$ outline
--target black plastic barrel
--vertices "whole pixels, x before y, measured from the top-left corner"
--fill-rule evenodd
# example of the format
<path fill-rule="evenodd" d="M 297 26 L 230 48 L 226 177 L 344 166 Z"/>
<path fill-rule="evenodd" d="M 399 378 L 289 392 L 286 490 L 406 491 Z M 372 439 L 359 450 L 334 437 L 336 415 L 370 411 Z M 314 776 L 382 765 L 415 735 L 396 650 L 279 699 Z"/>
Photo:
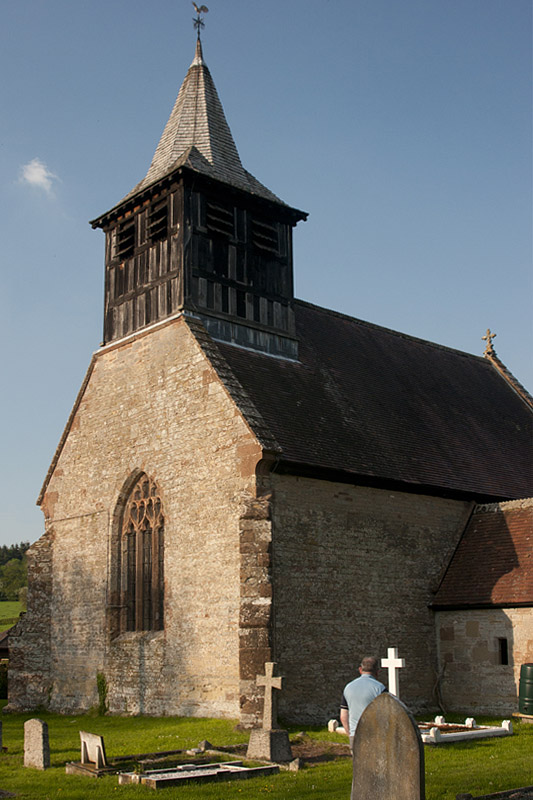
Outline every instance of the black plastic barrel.
<path fill-rule="evenodd" d="M 533 663 L 526 663 L 521 666 L 519 689 L 519 712 L 523 714 L 533 715 Z"/>

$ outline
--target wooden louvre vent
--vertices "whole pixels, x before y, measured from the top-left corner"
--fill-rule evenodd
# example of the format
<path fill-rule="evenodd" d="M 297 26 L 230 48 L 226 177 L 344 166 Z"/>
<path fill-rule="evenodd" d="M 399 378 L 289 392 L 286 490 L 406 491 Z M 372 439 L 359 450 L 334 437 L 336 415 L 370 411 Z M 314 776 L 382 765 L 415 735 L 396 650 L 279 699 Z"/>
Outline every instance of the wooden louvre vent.
<path fill-rule="evenodd" d="M 235 226 L 234 213 L 233 209 L 225 208 L 212 202 L 207 202 L 207 226 L 208 230 L 233 238 Z"/>
<path fill-rule="evenodd" d="M 258 219 L 252 219 L 252 234 L 254 246 L 265 251 L 278 254 L 279 250 L 279 242 L 278 229 L 277 225 Z"/>
<path fill-rule="evenodd" d="M 166 199 L 152 205 L 149 211 L 148 220 L 148 237 L 152 242 L 160 240 L 167 236 L 168 228 L 168 200 Z"/>
<path fill-rule="evenodd" d="M 117 230 L 116 247 L 116 256 L 122 261 L 132 256 L 134 251 L 135 243 L 135 219 L 131 218 L 120 225 Z"/>

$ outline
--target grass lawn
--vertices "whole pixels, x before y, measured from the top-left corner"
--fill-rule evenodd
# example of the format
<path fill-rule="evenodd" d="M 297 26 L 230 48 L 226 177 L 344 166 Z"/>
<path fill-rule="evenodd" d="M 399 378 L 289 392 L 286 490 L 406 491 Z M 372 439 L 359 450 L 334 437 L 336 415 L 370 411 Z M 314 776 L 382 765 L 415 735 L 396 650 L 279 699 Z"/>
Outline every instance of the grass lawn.
<path fill-rule="evenodd" d="M 104 735 L 108 760 L 119 755 L 194 747 L 204 738 L 216 746 L 247 742 L 247 733 L 235 730 L 235 721 L 185 718 L 135 718 L 86 716 L 62 716 L 41 712 L 37 714 L 2 715 L 4 744 L 9 752 L 0 755 L 0 789 L 16 793 L 17 797 L 47 800 L 122 797 L 150 798 L 152 790 L 141 786 L 119 786 L 116 776 L 94 779 L 65 775 L 64 764 L 70 760 L 80 760 L 79 729 Z M 425 748 L 427 800 L 455 800 L 456 793 L 468 791 L 475 795 L 533 784 L 533 726 L 516 723 L 513 737 Z M 165 798 L 217 800 L 221 798 L 248 800 L 266 795 L 280 799 L 322 798 L 330 800 L 349 800 L 351 780 L 351 763 L 349 759 L 339 759 L 304 768 L 298 772 L 283 772 L 278 775 L 241 781 L 173 787 L 164 790 Z M 48 722 L 52 765 L 46 772 L 23 768 L 23 723 L 34 715 Z M 310 738 L 328 742 L 346 742 L 345 738 L 321 728 L 305 729 Z M 291 736 L 300 729 L 292 728 Z"/>
<path fill-rule="evenodd" d="M 6 630 L 11 627 L 17 622 L 19 615 L 22 610 L 22 604 L 18 601 L 0 601 L 0 632 Z"/>

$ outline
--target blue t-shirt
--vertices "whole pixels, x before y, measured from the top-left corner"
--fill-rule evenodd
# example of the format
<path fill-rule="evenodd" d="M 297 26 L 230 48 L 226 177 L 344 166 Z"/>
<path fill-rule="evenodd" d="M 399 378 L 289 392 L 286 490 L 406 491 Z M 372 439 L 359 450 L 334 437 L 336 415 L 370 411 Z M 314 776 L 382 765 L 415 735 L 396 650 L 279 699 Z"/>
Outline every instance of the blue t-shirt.
<path fill-rule="evenodd" d="M 353 736 L 360 718 L 367 706 L 378 696 L 386 690 L 385 686 L 369 673 L 365 673 L 347 684 L 344 690 L 341 707 L 349 711 L 349 735 Z"/>

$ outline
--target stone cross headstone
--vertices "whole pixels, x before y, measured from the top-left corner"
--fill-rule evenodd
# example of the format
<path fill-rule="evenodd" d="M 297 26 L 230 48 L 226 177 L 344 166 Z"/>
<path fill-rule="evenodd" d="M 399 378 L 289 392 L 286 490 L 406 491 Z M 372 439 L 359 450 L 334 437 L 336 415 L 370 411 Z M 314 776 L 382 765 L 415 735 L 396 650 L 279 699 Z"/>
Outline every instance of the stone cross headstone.
<path fill-rule="evenodd" d="M 98 735 L 79 730 L 81 745 L 81 764 L 94 764 L 98 770 L 108 765 L 107 764 L 103 737 Z"/>
<path fill-rule="evenodd" d="M 398 649 L 394 647 L 389 647 L 387 653 L 387 658 L 381 658 L 381 666 L 387 668 L 388 672 L 388 688 L 389 692 L 399 698 L 399 669 L 405 667 L 405 659 L 398 657 Z"/>
<path fill-rule="evenodd" d="M 267 662 L 265 665 L 265 675 L 256 677 L 257 686 L 264 686 L 264 704 L 262 724 L 263 729 L 267 730 L 271 730 L 275 728 L 277 724 L 276 704 L 273 689 L 281 690 L 283 680 L 281 676 L 274 677 L 273 673 L 276 666 L 274 662 Z"/>
<path fill-rule="evenodd" d="M 48 725 L 44 721 L 37 719 L 30 719 L 25 722 L 24 727 L 24 766 L 44 770 L 50 767 L 50 755 Z"/>
<path fill-rule="evenodd" d="M 292 761 L 292 755 L 287 730 L 277 729 L 276 702 L 273 694 L 274 689 L 281 690 L 283 680 L 281 676 L 274 676 L 276 664 L 272 662 L 265 662 L 265 675 L 256 676 L 257 686 L 264 686 L 264 701 L 262 727 L 251 730 L 246 758 L 280 762 Z"/>
<path fill-rule="evenodd" d="M 403 703 L 391 694 L 386 692 L 377 697 L 363 712 L 355 732 L 353 748 L 353 778 L 351 800 L 425 800 L 425 781 L 423 744 L 418 727 L 413 717 Z"/>

